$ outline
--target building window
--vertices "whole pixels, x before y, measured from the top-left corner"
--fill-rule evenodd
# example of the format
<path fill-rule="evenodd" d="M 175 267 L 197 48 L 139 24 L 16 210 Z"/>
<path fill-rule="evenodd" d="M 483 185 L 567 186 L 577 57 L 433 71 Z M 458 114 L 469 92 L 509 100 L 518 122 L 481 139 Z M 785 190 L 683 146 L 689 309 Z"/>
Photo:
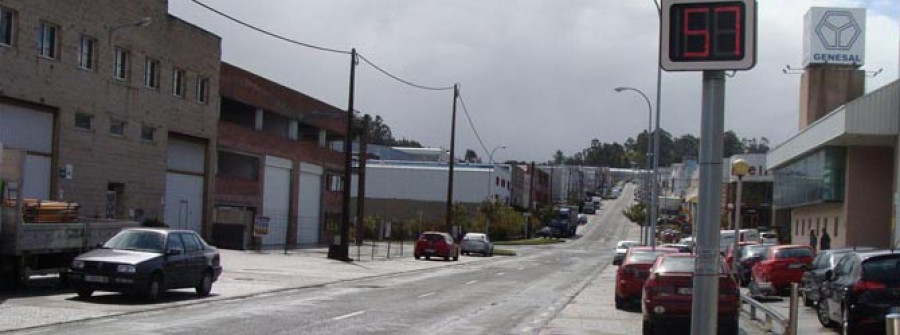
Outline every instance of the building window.
<path fill-rule="evenodd" d="M 155 140 L 154 139 L 156 128 L 144 125 L 145 126 L 142 126 L 141 134 L 141 138 L 142 140 L 151 142 Z"/>
<path fill-rule="evenodd" d="M 114 53 L 114 77 L 119 80 L 123 80 L 123 81 L 128 79 L 129 59 L 129 53 L 127 50 L 117 47 L 116 46 Z"/>
<path fill-rule="evenodd" d="M 92 130 L 92 124 L 93 116 L 87 114 L 81 113 L 75 113 L 75 119 L 74 126 L 79 129 Z"/>
<path fill-rule="evenodd" d="M 181 97 L 184 95 L 184 89 L 185 71 L 177 68 L 173 70 L 173 74 L 172 93 L 174 96 Z"/>
<path fill-rule="evenodd" d="M 109 130 L 110 134 L 117 136 L 124 136 L 125 132 L 126 122 L 122 120 L 115 119 L 111 119 L 110 122 L 110 126 Z"/>
<path fill-rule="evenodd" d="M 154 89 L 159 87 L 159 61 L 148 57 L 145 62 L 145 86 L 149 88 L 154 88 Z"/>
<path fill-rule="evenodd" d="M 839 235 L 839 219 L 840 218 L 836 217 L 834 219 L 834 228 L 833 232 L 835 238 L 836 237 Z"/>
<path fill-rule="evenodd" d="M 202 77 L 198 77 L 196 91 L 196 101 L 199 103 L 207 103 L 208 97 L 208 93 L 209 79 Z"/>
<path fill-rule="evenodd" d="M 47 22 L 41 22 L 38 38 L 39 54 L 40 56 L 52 59 L 56 59 L 58 50 L 58 26 Z"/>
<path fill-rule="evenodd" d="M 328 175 L 327 186 L 329 191 L 338 192 L 343 190 L 342 176 L 336 173 L 331 173 L 329 174 Z"/>
<path fill-rule="evenodd" d="M 13 20 L 13 12 L 8 9 L 0 7 L 0 45 L 12 46 L 13 40 L 13 31 L 14 27 Z"/>
<path fill-rule="evenodd" d="M 95 66 L 95 57 L 96 39 L 85 35 L 80 36 L 79 55 L 78 64 L 80 68 L 89 70 L 93 70 Z"/>

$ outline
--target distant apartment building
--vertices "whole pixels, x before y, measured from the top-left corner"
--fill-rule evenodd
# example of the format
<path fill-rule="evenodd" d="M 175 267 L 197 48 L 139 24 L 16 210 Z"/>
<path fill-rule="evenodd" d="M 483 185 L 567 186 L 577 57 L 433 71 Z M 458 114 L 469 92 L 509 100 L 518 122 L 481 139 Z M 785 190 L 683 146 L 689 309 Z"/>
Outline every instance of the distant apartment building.
<path fill-rule="evenodd" d="M 85 217 L 134 220 L 157 219 L 174 228 L 192 229 L 209 238 L 216 139 L 216 122 L 219 112 L 219 75 L 221 42 L 218 36 L 168 14 L 168 2 L 163 0 L 101 1 L 4 0 L 0 4 L 0 108 L 0 140 L 6 148 L 24 150 L 27 154 L 22 192 L 23 197 L 77 202 L 81 205 L 81 215 Z"/>
<path fill-rule="evenodd" d="M 316 244 L 324 240 L 326 217 L 336 217 L 341 211 L 341 196 L 344 154 L 333 148 L 341 148 L 346 132 L 346 112 L 328 104 L 224 62 L 221 69 L 221 117 L 218 123 L 218 141 L 215 198 L 215 235 L 220 245 L 242 249 L 250 245 L 265 247 L 278 247 Z M 254 224 L 260 219 L 268 221 L 268 231 L 256 241 L 252 240 Z"/>

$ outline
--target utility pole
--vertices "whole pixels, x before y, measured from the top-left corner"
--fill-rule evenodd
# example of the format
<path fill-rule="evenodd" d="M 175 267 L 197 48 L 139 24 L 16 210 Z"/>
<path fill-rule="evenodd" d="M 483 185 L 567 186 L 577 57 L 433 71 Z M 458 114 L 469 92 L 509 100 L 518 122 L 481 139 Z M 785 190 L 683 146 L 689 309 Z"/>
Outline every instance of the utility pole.
<path fill-rule="evenodd" d="M 366 176 L 367 148 L 370 117 L 367 113 L 363 118 L 359 142 L 358 165 L 358 169 L 357 173 L 358 177 L 357 202 L 356 239 L 356 245 L 362 245 L 365 214 L 365 202 L 366 194 L 365 192 Z"/>
<path fill-rule="evenodd" d="M 349 261 L 349 244 L 350 208 L 351 193 L 350 186 L 352 178 L 352 139 L 354 114 L 355 72 L 355 68 L 358 62 L 355 48 L 351 50 L 351 60 L 349 90 L 349 97 L 348 101 L 346 133 L 343 145 L 344 153 L 344 173 L 342 187 L 343 194 L 340 232 L 338 243 L 333 243 L 329 249 L 328 258 Z"/>
<path fill-rule="evenodd" d="M 692 305 L 692 334 L 698 335 L 715 333 L 717 328 L 719 280 L 719 212 L 722 196 L 721 191 L 723 151 L 725 85 L 725 72 L 720 70 L 705 70 L 703 73 L 700 160 L 699 221 L 697 237 L 697 254 L 693 284 L 695 290 Z"/>
<path fill-rule="evenodd" d="M 528 207 L 530 212 L 532 212 L 532 216 L 537 213 L 533 213 L 535 209 L 535 188 L 535 179 L 537 172 L 534 160 L 532 161 L 530 167 L 530 178 L 529 185 L 530 183 L 529 192 L 529 203 Z M 528 218 L 527 227 L 526 238 L 532 238 L 533 231 L 533 227 L 531 217 Z"/>
<path fill-rule="evenodd" d="M 445 230 L 452 235 L 453 219 L 453 187 L 454 175 L 455 153 L 455 139 L 456 117 L 457 102 L 459 95 L 459 89 L 458 84 L 454 84 L 451 124 L 451 133 L 449 167 L 446 207 L 446 215 Z"/>

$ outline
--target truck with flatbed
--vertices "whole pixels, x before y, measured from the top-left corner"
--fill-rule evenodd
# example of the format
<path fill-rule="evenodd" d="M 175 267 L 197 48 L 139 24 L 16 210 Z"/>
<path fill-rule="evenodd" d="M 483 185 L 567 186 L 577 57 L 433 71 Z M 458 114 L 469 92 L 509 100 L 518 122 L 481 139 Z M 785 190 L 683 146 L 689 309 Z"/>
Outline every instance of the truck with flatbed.
<path fill-rule="evenodd" d="M 38 275 L 59 274 L 62 278 L 72 259 L 81 253 L 97 247 L 123 229 L 140 226 L 137 222 L 99 219 L 87 219 L 79 215 L 79 206 L 75 203 L 26 198 L 22 196 L 26 171 L 24 167 L 25 155 L 23 151 L 11 149 L 3 150 L 0 142 L 0 287 L 26 284 L 31 276 Z"/>

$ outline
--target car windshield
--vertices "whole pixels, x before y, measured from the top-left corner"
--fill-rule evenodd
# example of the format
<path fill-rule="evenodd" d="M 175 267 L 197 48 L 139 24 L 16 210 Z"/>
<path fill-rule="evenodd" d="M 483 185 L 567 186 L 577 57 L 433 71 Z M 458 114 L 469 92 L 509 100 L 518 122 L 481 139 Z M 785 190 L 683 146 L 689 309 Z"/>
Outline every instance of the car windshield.
<path fill-rule="evenodd" d="M 633 246 L 635 246 L 639 244 L 638 242 L 630 241 L 619 242 L 617 248 L 622 249 L 627 249 Z"/>
<path fill-rule="evenodd" d="M 896 282 L 900 281 L 900 255 L 893 255 L 886 257 L 879 257 L 865 261 L 862 266 L 862 276 L 864 280 L 882 282 Z"/>
<path fill-rule="evenodd" d="M 803 247 L 804 248 L 791 248 L 781 249 L 776 252 L 776 259 L 799 258 L 808 257 L 812 258 L 814 256 L 811 249 Z"/>
<path fill-rule="evenodd" d="M 104 244 L 104 248 L 112 249 L 141 251 L 162 252 L 164 243 L 164 234 L 159 232 L 149 231 L 130 230 L 121 232 L 112 238 Z"/>
<path fill-rule="evenodd" d="M 465 236 L 464 236 L 463 240 L 472 240 L 479 241 L 484 240 L 484 235 L 467 235 Z"/>
<path fill-rule="evenodd" d="M 771 245 L 749 245 L 741 248 L 740 258 L 744 259 L 745 258 L 753 257 L 761 255 L 765 249 Z"/>
<path fill-rule="evenodd" d="M 665 257 L 657 268 L 655 272 L 668 273 L 694 273 L 694 257 Z M 724 265 L 720 265 L 720 273 L 726 273 Z"/>

